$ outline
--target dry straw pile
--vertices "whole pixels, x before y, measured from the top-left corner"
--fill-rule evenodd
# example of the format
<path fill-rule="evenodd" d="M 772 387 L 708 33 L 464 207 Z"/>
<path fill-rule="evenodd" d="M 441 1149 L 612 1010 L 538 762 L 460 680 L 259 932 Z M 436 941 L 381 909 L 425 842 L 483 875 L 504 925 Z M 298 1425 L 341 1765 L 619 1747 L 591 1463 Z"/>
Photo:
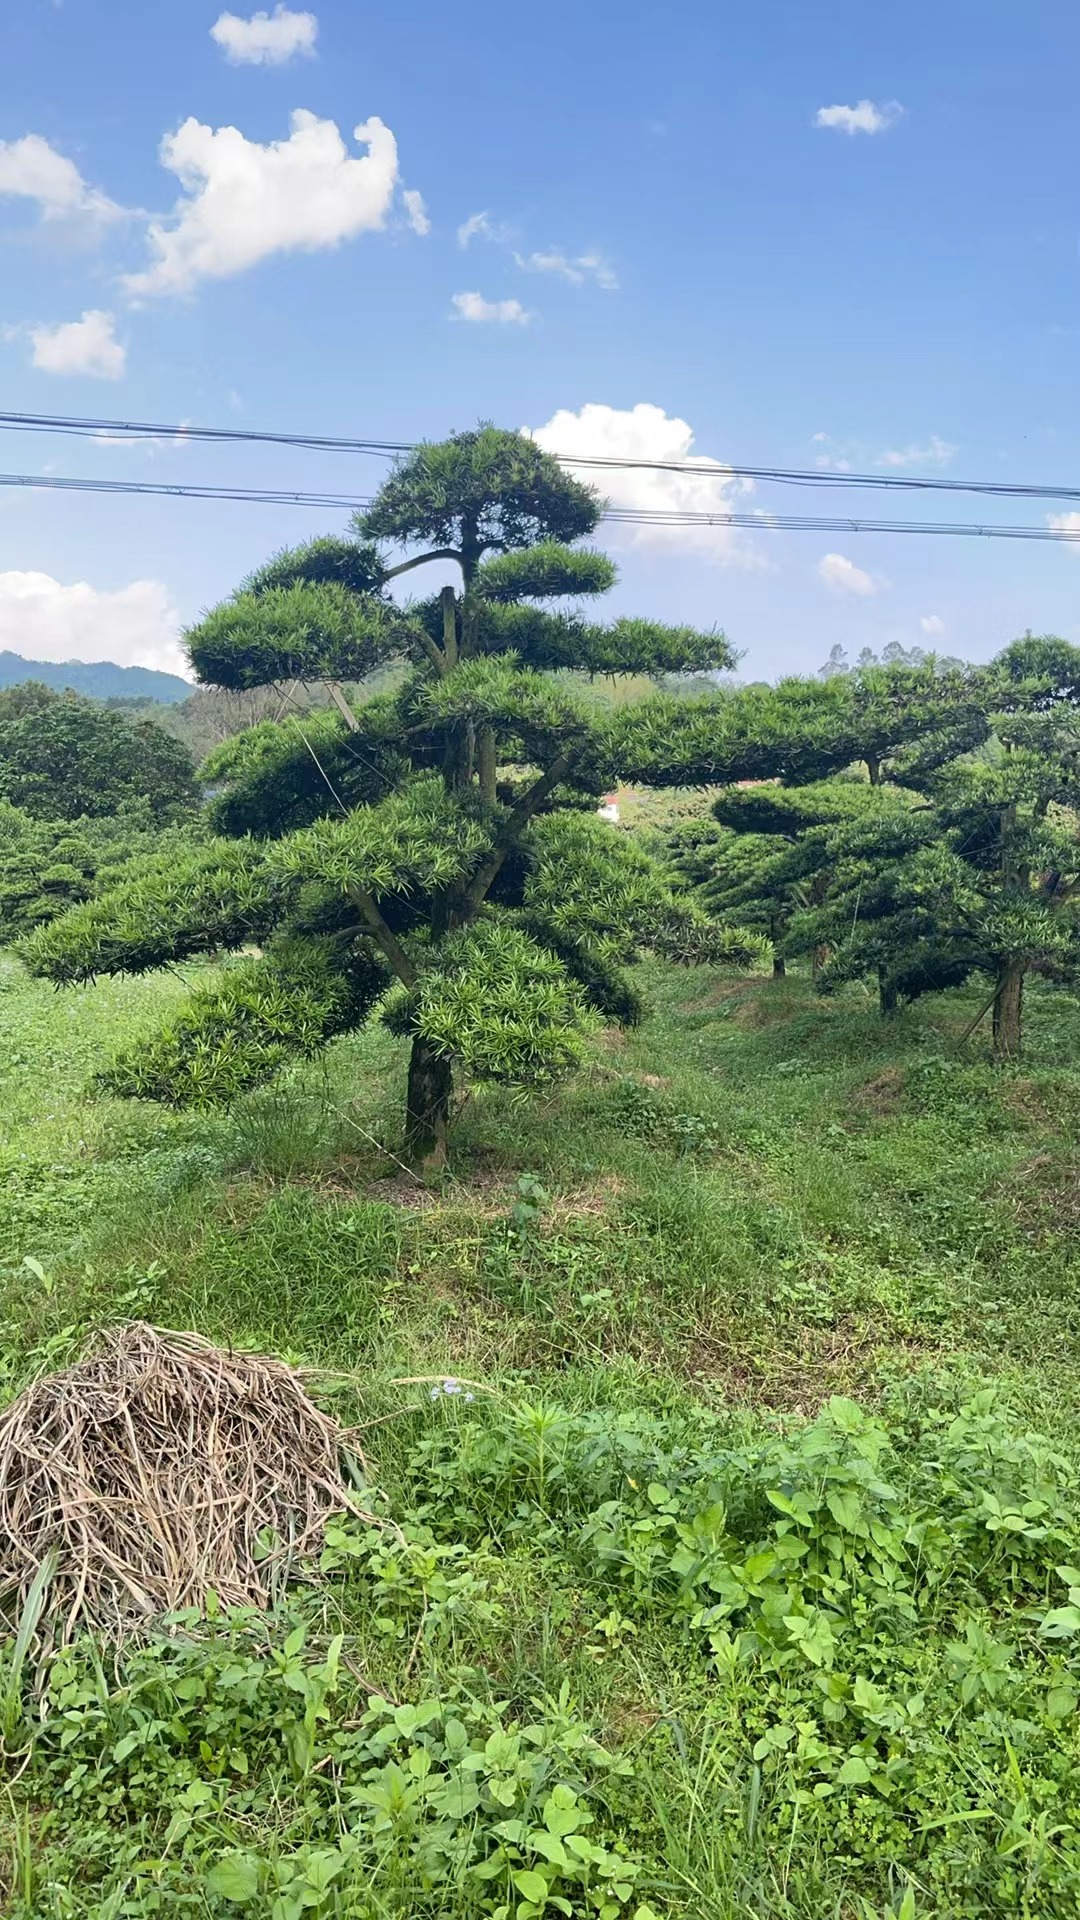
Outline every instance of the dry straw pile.
<path fill-rule="evenodd" d="M 45 1606 L 53 1634 L 66 1639 L 82 1623 L 117 1637 L 155 1616 L 202 1603 L 211 1591 L 224 1606 L 267 1606 L 284 1573 L 317 1553 L 328 1516 L 356 1503 L 343 1478 L 343 1434 L 337 1423 L 311 1403 L 296 1372 L 277 1359 L 223 1351 L 199 1337 L 132 1323 L 105 1334 L 87 1360 L 32 1385 L 0 1417 L 0 1613 L 12 1625 L 19 1619 L 41 1567 L 54 1565 Z"/>

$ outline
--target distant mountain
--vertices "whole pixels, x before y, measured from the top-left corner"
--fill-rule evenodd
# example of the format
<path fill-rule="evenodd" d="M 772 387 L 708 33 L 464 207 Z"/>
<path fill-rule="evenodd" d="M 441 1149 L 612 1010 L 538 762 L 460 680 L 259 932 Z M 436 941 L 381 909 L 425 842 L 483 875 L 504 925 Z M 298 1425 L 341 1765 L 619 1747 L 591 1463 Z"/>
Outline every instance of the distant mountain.
<path fill-rule="evenodd" d="M 58 663 L 29 660 L 9 651 L 0 651 L 0 689 L 32 680 L 59 691 L 66 689 L 97 699 L 149 698 L 165 704 L 172 704 L 188 699 L 195 690 L 191 683 L 176 675 L 139 666 L 123 667 L 107 661 L 88 663 L 76 661 Z"/>

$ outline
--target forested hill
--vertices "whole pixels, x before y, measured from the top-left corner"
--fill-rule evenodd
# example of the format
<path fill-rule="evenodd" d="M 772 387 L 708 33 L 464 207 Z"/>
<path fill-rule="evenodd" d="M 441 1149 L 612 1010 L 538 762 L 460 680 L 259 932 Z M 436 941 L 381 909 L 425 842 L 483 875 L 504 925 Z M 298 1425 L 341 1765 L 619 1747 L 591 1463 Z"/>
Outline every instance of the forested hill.
<path fill-rule="evenodd" d="M 165 704 L 172 704 L 187 699 L 193 691 L 191 684 L 177 675 L 138 666 L 123 667 L 108 661 L 89 663 L 74 661 L 63 663 L 34 661 L 7 650 L 0 652 L 0 689 L 32 680 L 59 691 L 68 689 L 99 700 L 149 698 Z"/>

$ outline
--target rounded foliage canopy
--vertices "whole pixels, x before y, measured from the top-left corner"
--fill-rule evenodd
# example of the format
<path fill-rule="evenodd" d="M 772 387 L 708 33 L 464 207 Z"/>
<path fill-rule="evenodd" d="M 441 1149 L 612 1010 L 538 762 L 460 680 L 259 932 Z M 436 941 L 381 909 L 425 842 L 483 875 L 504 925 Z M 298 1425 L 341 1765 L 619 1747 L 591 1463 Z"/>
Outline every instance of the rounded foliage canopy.
<path fill-rule="evenodd" d="M 425 541 L 463 553 L 475 562 L 484 551 L 528 548 L 547 541 L 570 542 L 592 532 L 599 520 L 603 504 L 595 490 L 569 476 L 554 457 L 520 434 L 483 425 L 438 443 L 424 443 L 402 461 L 381 489 L 370 511 L 355 522 L 360 534 L 405 545 Z"/>

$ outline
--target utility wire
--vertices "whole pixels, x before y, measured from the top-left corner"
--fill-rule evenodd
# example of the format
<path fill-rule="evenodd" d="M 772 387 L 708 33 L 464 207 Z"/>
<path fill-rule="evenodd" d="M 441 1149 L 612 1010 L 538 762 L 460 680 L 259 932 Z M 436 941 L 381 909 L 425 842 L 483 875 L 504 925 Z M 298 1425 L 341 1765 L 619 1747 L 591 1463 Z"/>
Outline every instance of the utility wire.
<path fill-rule="evenodd" d="M 594 455 L 557 455 L 564 465 L 596 471 L 638 471 L 678 474 L 701 480 L 737 478 L 802 486 L 981 494 L 988 496 L 1080 501 L 1080 486 L 971 480 L 889 473 L 862 473 L 725 463 L 697 459 L 665 461 Z M 107 443 L 148 440 L 182 444 L 187 441 L 271 444 L 297 449 L 342 452 L 388 458 L 418 450 L 416 443 L 247 429 L 207 427 L 0 411 L 0 430 L 54 433 L 92 439 Z"/>
<path fill-rule="evenodd" d="M 862 533 L 911 534 L 1080 543 L 1080 525 L 1058 529 L 1037 526 L 921 521 L 900 521 L 848 516 L 800 515 L 771 513 L 710 513 L 689 511 L 610 508 L 600 517 L 608 523 L 666 528 L 735 528 L 753 531 L 807 531 L 831 533 Z M 128 495 L 297 506 L 332 511 L 363 511 L 372 505 L 371 497 L 321 492 L 63 476 L 0 473 L 0 488 L 38 489 L 113 495 Z"/>

